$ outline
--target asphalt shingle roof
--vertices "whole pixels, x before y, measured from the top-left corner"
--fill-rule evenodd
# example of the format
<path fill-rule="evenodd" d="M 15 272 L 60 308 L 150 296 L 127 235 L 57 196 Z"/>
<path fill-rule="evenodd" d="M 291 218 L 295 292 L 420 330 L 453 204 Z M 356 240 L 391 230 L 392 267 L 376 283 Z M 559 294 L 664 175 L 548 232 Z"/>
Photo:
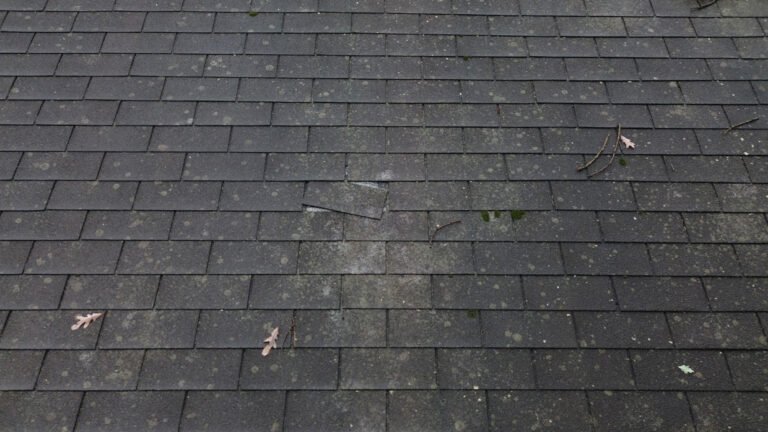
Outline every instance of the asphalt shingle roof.
<path fill-rule="evenodd" d="M 532 431 L 765 431 L 768 421 L 768 0 L 720 0 L 705 8 L 689 0 L 0 0 L 0 431 Z M 589 177 L 610 160 L 617 124 L 637 148 L 619 153 L 608 171 Z M 77 314 L 105 313 L 87 328 L 69 330 Z M 263 341 L 279 325 L 279 348 L 262 357 Z M 591 159 L 610 133 L 606 153 L 588 171 L 575 169 Z"/>

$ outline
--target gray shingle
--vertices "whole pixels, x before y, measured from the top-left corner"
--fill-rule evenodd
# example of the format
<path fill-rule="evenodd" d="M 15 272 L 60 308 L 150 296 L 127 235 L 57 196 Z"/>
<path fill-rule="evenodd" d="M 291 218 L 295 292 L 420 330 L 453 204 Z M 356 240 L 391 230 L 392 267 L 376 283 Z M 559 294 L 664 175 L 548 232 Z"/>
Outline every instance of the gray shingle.
<path fill-rule="evenodd" d="M 138 383 L 138 388 L 142 390 L 164 390 L 168 389 L 207 390 L 236 389 L 238 381 L 238 375 L 241 358 L 241 350 L 152 350 L 147 352 L 142 364 L 141 373 Z"/>
<path fill-rule="evenodd" d="M 37 101 L 0 101 L 0 125 L 30 125 L 34 123 L 36 114 L 37 114 L 41 106 L 41 102 Z"/>
<path fill-rule="evenodd" d="M 224 242 L 216 241 L 212 246 L 209 268 L 209 272 L 213 274 L 242 274 L 246 273 L 257 274 L 292 274 L 296 272 L 298 252 L 298 242 Z"/>
<path fill-rule="evenodd" d="M 257 235 L 257 229 L 259 222 L 259 214 L 248 212 L 179 212 L 175 214 L 173 227 L 170 231 L 170 238 L 177 240 L 255 240 Z M 169 229 L 165 229 L 164 235 L 168 235 Z"/>
<path fill-rule="evenodd" d="M 196 339 L 196 347 L 201 348 L 254 348 L 263 346 L 263 339 L 253 336 L 263 334 L 267 337 L 275 327 L 281 326 L 285 329 L 289 325 L 291 318 L 291 313 L 272 310 L 265 311 L 261 310 L 205 310 L 200 312 L 200 317 Z"/>
<path fill-rule="evenodd" d="M 183 152 L 185 151 L 206 152 L 222 152 L 227 150 L 229 144 L 230 128 L 224 127 L 154 127 L 152 137 L 149 147 L 151 151 Z M 243 151 L 241 150 L 232 148 L 236 151 Z"/>
<path fill-rule="evenodd" d="M 262 125 L 266 125 L 270 123 L 272 104 L 267 103 L 243 102 L 201 102 L 198 105 L 195 117 L 195 124 L 205 126 L 226 126 L 233 125 L 237 126 Z"/>
<path fill-rule="evenodd" d="M 16 182 L 6 181 L 0 181 L 0 197 L 3 197 L 0 201 L 0 209 L 4 210 L 41 210 L 45 208 L 47 202 L 53 186 L 53 182 L 45 181 Z"/>
<path fill-rule="evenodd" d="M 207 56 L 204 73 L 205 76 L 220 77 L 272 77 L 276 76 L 277 64 L 277 57 L 273 56 L 251 55 L 248 54 L 244 55 L 213 55 Z"/>
<path fill-rule="evenodd" d="M 0 54 L 0 75 L 7 75 L 11 76 L 18 75 L 51 75 L 56 68 L 58 63 L 58 55 L 52 54 L 38 55 L 22 54 Z M 69 57 L 65 57 L 67 60 Z"/>
<path fill-rule="evenodd" d="M 313 182 L 308 184 L 303 200 L 304 204 L 372 218 L 380 218 L 382 213 L 387 195 L 387 190 L 382 188 L 351 183 L 327 183 Z"/>
<path fill-rule="evenodd" d="M 99 348 L 108 349 L 178 348 L 191 348 L 194 341 L 196 325 L 199 311 L 159 311 L 151 310 L 149 311 L 110 311 L 104 321 L 103 332 L 99 341 Z"/>
<path fill-rule="evenodd" d="M 174 34 L 152 33 L 107 33 L 101 50 L 106 53 L 169 53 L 173 50 L 174 38 Z"/>
<path fill-rule="evenodd" d="M 296 327 L 304 329 L 296 341 L 297 346 L 306 347 L 386 347 L 386 310 L 347 310 L 335 311 L 297 311 L 296 316 Z M 364 332 L 359 329 L 366 329 Z"/>
<path fill-rule="evenodd" d="M 83 77 L 74 78 L 52 77 L 20 77 L 15 80 L 14 85 L 10 89 L 9 99 L 44 99 L 53 100 L 82 99 L 85 93 L 85 89 L 88 84 L 88 79 Z"/>
<path fill-rule="evenodd" d="M 85 212 L 46 211 L 42 212 L 14 212 L 4 211 L 0 216 L 0 239 L 7 240 L 75 240 L 79 238 L 81 229 L 85 218 Z"/>
<path fill-rule="evenodd" d="M 74 22 L 73 31 L 78 32 L 138 32 L 142 30 L 142 26 L 145 20 L 145 14 L 138 12 L 80 12 Z"/>
<path fill-rule="evenodd" d="M 250 286 L 250 276 L 184 276 L 166 275 L 161 281 L 156 300 L 156 307 L 160 309 L 213 309 L 240 309 L 246 307 Z"/>
<path fill-rule="evenodd" d="M 221 182 L 142 182 L 136 196 L 135 209 L 140 210 L 215 210 L 218 204 L 221 186 Z"/>
<path fill-rule="evenodd" d="M 341 362 L 340 387 L 344 389 L 428 389 L 436 386 L 436 361 L 434 351 L 429 349 L 344 349 L 341 353 Z"/>
<path fill-rule="evenodd" d="M 259 154 L 213 153 L 188 153 L 185 161 L 182 179 L 187 180 L 201 181 L 216 180 L 261 180 L 264 176 L 265 155 Z"/>
<path fill-rule="evenodd" d="M 301 243 L 299 254 L 299 272 L 309 274 L 348 274 L 385 273 L 385 244 L 381 242 L 318 242 L 316 243 Z"/>
<path fill-rule="evenodd" d="M 86 393 L 83 399 L 83 408 L 78 418 L 78 428 L 83 429 L 95 428 L 103 424 L 103 418 L 107 416 L 127 430 L 139 430 L 148 424 L 157 422 L 165 430 L 170 430 L 178 427 L 181 417 L 184 396 L 184 392 L 130 392 L 102 392 Z"/>
<path fill-rule="evenodd" d="M 260 215 L 259 238 L 263 240 L 307 240 L 311 241 L 334 240 L 342 240 L 343 224 L 343 215 L 333 212 L 265 212 Z"/>
<path fill-rule="evenodd" d="M 151 129 L 147 127 L 117 127 L 107 126 L 99 127 L 77 126 L 72 133 L 67 149 L 71 151 L 142 151 L 146 150 L 149 142 Z"/>
<path fill-rule="evenodd" d="M 22 428 L 30 424 L 41 423 L 49 424 L 54 428 L 74 430 L 75 423 L 80 405 L 82 394 L 77 392 L 13 392 L 9 391 L 0 395 L 0 407 L 10 415 L 4 417 L 2 426 L 11 429 Z M 37 2 L 23 1 L 23 8 L 43 6 Z M 54 420 L 46 420 L 52 416 Z"/>
<path fill-rule="evenodd" d="M 208 13 L 170 12 L 151 12 L 147 14 L 143 30 L 147 32 L 176 32 L 180 33 L 191 32 L 205 33 L 213 30 L 214 20 L 214 13 Z"/>
<path fill-rule="evenodd" d="M 67 274 L 71 273 L 84 274 L 108 274 L 114 271 L 121 248 L 121 242 L 95 241 L 39 241 L 34 244 L 24 273 L 35 274 Z"/>
<path fill-rule="evenodd" d="M 34 53 L 98 53 L 101 47 L 104 34 L 98 33 L 37 33 L 29 46 L 29 52 Z"/>
<path fill-rule="evenodd" d="M 99 182 L 73 181 L 63 182 L 59 181 L 51 192 L 48 209 L 63 209 L 72 210 L 76 209 L 101 210 L 126 210 L 132 207 L 138 184 L 134 182 Z"/>
<path fill-rule="evenodd" d="M 333 392 L 323 391 L 306 391 L 302 392 L 288 392 L 286 404 L 286 416 L 285 431 L 299 431 L 311 428 L 318 428 L 328 430 L 336 430 L 343 427 L 366 428 L 374 432 L 383 432 L 386 419 L 386 392 L 362 391 L 337 391 Z"/>
<path fill-rule="evenodd" d="M 238 79 L 216 78 L 169 78 L 166 82 L 163 88 L 163 100 L 194 100 L 233 101 L 236 97 L 238 89 Z"/>
<path fill-rule="evenodd" d="M 0 307 L 7 309 L 21 310 L 28 309 L 54 309 L 58 307 L 59 300 L 63 291 L 65 281 L 65 277 L 61 276 L 12 276 L 0 276 L 0 287 L 2 287 L 2 291 L 0 291 Z"/>
<path fill-rule="evenodd" d="M 106 153 L 99 176 L 100 180 L 179 180 L 181 176 L 182 165 L 184 157 L 180 154 L 144 153 Z"/>
<path fill-rule="evenodd" d="M 132 65 L 129 63 L 132 75 L 145 76 L 202 76 L 206 57 L 203 55 L 184 55 L 152 54 L 136 54 Z"/>
<path fill-rule="evenodd" d="M 159 276 L 111 276 L 100 275 L 96 276 L 74 276 L 69 278 L 61 302 L 61 309 L 148 309 L 153 306 L 158 286 Z"/>
<path fill-rule="evenodd" d="M 121 104 L 115 122 L 119 125 L 154 125 L 159 126 L 188 125 L 192 124 L 195 111 L 195 104 L 191 102 L 127 102 Z"/>
<path fill-rule="evenodd" d="M 238 152 L 303 152 L 307 150 L 307 143 L 309 132 L 307 127 L 233 127 L 230 150 Z"/>
<path fill-rule="evenodd" d="M 24 154 L 15 174 L 15 178 L 22 180 L 95 180 L 102 158 L 102 153 L 80 152 L 76 153 L 70 152 L 29 152 Z"/>
<path fill-rule="evenodd" d="M 246 79 L 241 81 L 237 96 L 238 100 L 245 101 L 289 102 L 310 102 L 312 99 L 312 81 L 307 79 Z"/>
<path fill-rule="evenodd" d="M 226 182 L 223 187 L 220 210 L 243 210 L 266 211 L 298 211 L 302 208 L 301 203 L 304 190 L 304 182 L 279 182 L 259 183 L 237 182 Z"/>
<path fill-rule="evenodd" d="M 110 77 L 96 77 L 91 80 L 86 96 L 89 99 L 102 99 L 113 100 L 117 99 L 126 100 L 159 100 L 164 82 L 162 78 Z"/>
<path fill-rule="evenodd" d="M 93 210 L 89 212 L 81 233 L 83 239 L 97 240 L 101 239 L 120 240 L 167 240 L 173 216 L 173 212 L 146 212 L 124 211 L 99 211 Z"/>
<path fill-rule="evenodd" d="M 0 386 L 7 395 L 10 390 L 30 390 L 34 389 L 38 374 L 43 360 L 44 351 L 4 351 L 0 353 L 0 362 L 3 372 L 0 376 Z"/>
<path fill-rule="evenodd" d="M 137 382 L 142 362 L 143 351 L 117 350 L 89 350 L 87 351 L 51 351 L 46 358 L 41 371 L 38 383 L 38 387 L 43 390 L 133 390 Z"/>
<path fill-rule="evenodd" d="M 269 155 L 265 175 L 266 179 L 272 181 L 309 180 L 307 181 L 320 180 L 344 180 L 345 159 L 344 155 L 331 153 L 329 154 L 318 153 L 302 154 L 278 153 Z"/>
<path fill-rule="evenodd" d="M 75 332 L 71 330 L 70 326 L 74 321 L 72 316 L 69 312 L 55 311 L 12 311 L 5 325 L 4 331 L 0 339 L 0 346 L 4 349 L 94 349 L 103 319 L 99 319 L 94 322 L 86 329 Z M 32 320 L 37 324 L 33 327 L 27 324 Z"/>
<path fill-rule="evenodd" d="M 213 29 L 219 33 L 226 33 L 230 32 L 237 33 L 266 33 L 281 32 L 283 24 L 283 14 L 275 13 L 260 13 L 254 16 L 250 14 L 240 13 L 220 13 L 216 15 L 216 19 Z M 247 9 L 249 1 L 243 2 Z M 212 14 L 205 14 L 207 22 L 207 16 Z"/>
<path fill-rule="evenodd" d="M 260 34 L 248 34 L 244 53 L 251 54 L 295 55 L 314 55 L 316 34 Z"/>
<path fill-rule="evenodd" d="M 266 427 L 276 424 L 282 424 L 285 401 L 282 393 L 271 391 L 221 391 L 190 391 L 186 397 L 181 422 L 181 430 L 194 430 L 204 428 L 210 425 L 220 425 L 229 429 L 246 428 L 254 428 L 267 431 Z M 246 5 L 251 2 L 246 1 Z"/>

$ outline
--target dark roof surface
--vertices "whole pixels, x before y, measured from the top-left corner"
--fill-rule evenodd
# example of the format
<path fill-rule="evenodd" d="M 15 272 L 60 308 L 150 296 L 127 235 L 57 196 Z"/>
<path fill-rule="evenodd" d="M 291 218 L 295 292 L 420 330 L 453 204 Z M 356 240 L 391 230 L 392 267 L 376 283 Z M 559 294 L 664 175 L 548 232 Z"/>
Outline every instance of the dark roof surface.
<path fill-rule="evenodd" d="M 702 10 L 694 0 L 0 0 L 0 430 L 5 431 L 516 431 L 766 431 L 768 419 L 768 0 L 720 0 Z M 76 314 L 105 313 L 88 327 L 71 330 Z M 263 341 L 277 325 L 279 347 L 263 358 Z M 636 148 L 615 147 L 617 125 Z M 587 170 L 577 171 L 606 142 L 604 155 Z"/>

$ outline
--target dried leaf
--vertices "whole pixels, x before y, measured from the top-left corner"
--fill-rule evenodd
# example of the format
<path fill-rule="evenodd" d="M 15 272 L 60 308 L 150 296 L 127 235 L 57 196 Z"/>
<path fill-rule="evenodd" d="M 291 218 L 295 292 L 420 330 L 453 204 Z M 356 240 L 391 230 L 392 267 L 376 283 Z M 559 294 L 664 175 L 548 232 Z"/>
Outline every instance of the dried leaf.
<path fill-rule="evenodd" d="M 271 335 L 264 340 L 265 345 L 262 351 L 262 356 L 266 356 L 270 354 L 271 349 L 277 348 L 277 340 L 279 332 L 279 327 L 276 327 L 271 333 Z"/>
<path fill-rule="evenodd" d="M 103 316 L 103 313 L 92 313 L 84 316 L 80 315 L 76 315 L 75 318 L 77 320 L 76 324 L 72 325 L 71 328 L 73 331 L 78 329 L 82 326 L 84 328 L 88 328 L 89 324 L 93 322 L 100 317 Z"/>
<path fill-rule="evenodd" d="M 679 365 L 678 368 L 679 369 L 685 374 L 692 374 L 695 372 L 692 368 L 687 365 Z"/>
<path fill-rule="evenodd" d="M 628 138 L 624 136 L 619 137 L 624 144 L 627 149 L 635 149 L 636 144 Z"/>

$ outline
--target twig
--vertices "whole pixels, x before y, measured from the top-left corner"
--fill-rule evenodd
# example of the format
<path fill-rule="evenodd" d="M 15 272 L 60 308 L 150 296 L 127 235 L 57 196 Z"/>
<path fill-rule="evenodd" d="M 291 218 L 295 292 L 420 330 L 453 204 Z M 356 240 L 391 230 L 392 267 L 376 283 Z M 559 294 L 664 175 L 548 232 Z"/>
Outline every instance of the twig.
<path fill-rule="evenodd" d="M 452 225 L 458 224 L 462 222 L 461 220 L 456 220 L 443 225 L 437 225 L 435 230 L 430 237 L 430 238 L 429 242 L 432 243 L 435 237 L 439 231 L 443 229 Z"/>
<path fill-rule="evenodd" d="M 601 168 L 597 171 L 588 175 L 587 177 L 590 178 L 595 176 L 605 171 L 613 162 L 615 158 L 617 152 L 620 147 L 621 139 L 620 141 L 621 133 L 621 126 L 620 123 L 617 127 L 617 136 L 613 150 L 610 158 L 608 162 Z"/>
<path fill-rule="evenodd" d="M 723 135 L 727 134 L 732 131 L 743 126 L 750 124 L 759 120 L 759 117 L 756 117 L 749 120 L 745 121 L 744 121 L 735 125 L 730 126 L 730 127 L 723 131 Z"/>
<path fill-rule="evenodd" d="M 289 330 L 285 335 L 282 344 L 284 347 L 289 336 L 291 337 L 291 343 L 290 347 L 293 348 L 296 344 L 296 331 L 295 312 L 294 312 Z"/>
<path fill-rule="evenodd" d="M 691 9 L 691 10 L 696 11 L 705 9 L 717 3 L 720 0 L 710 0 L 709 2 L 702 4 L 697 0 L 697 3 L 700 5 L 696 7 Z"/>
<path fill-rule="evenodd" d="M 601 156 L 607 145 L 610 137 L 610 132 L 606 137 L 602 146 L 594 157 L 584 165 L 580 167 L 577 167 L 577 172 L 579 172 L 586 169 L 590 166 Z"/>

